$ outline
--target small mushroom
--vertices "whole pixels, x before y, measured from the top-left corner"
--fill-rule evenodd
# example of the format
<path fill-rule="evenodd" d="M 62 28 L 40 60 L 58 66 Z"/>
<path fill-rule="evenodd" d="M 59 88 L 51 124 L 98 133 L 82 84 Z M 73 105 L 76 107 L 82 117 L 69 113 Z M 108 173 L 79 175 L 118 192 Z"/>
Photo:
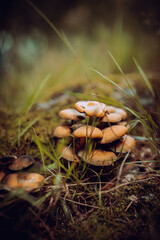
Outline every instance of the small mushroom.
<path fill-rule="evenodd" d="M 92 150 L 92 151 L 88 156 L 87 153 L 85 150 L 82 150 L 78 152 L 78 156 L 82 158 L 83 160 L 84 161 L 90 164 L 97 166 L 107 166 L 112 165 L 112 164 L 117 158 L 115 154 L 115 153 L 108 151 L 107 151 L 96 149 L 97 150 Z"/>
<path fill-rule="evenodd" d="M 109 114 L 110 113 L 114 113 L 116 111 L 115 108 L 115 107 L 107 105 L 106 104 L 105 111 L 105 112 Z"/>
<path fill-rule="evenodd" d="M 121 115 L 121 117 L 123 120 L 127 118 L 127 112 L 123 109 L 119 108 L 115 108 L 116 112 L 117 113 Z"/>
<path fill-rule="evenodd" d="M 78 137 L 76 138 L 80 138 L 87 137 L 92 139 L 95 138 L 102 138 L 103 134 L 102 136 L 102 132 L 99 128 L 88 125 L 84 125 L 80 127 L 73 132 L 73 136 Z"/>
<path fill-rule="evenodd" d="M 132 137 L 128 135 L 126 135 L 121 139 L 123 140 L 121 140 L 114 145 L 111 149 L 112 150 L 116 152 L 120 152 L 124 153 L 128 152 L 128 151 L 133 149 L 135 146 L 135 139 Z"/>
<path fill-rule="evenodd" d="M 74 152 L 72 147 L 69 147 L 65 146 L 61 151 L 61 156 L 65 159 L 69 161 L 72 161 L 79 162 L 79 158 L 78 157 Z"/>
<path fill-rule="evenodd" d="M 20 170 L 29 166 L 33 164 L 35 161 L 33 157 L 28 155 L 25 155 L 18 157 L 13 163 L 9 165 L 9 169 L 12 170 Z"/>
<path fill-rule="evenodd" d="M 102 122 L 107 122 L 116 123 L 120 121 L 121 121 L 121 115 L 120 114 L 115 112 L 116 113 L 112 113 L 108 114 L 106 112 L 106 115 L 102 118 Z"/>
<path fill-rule="evenodd" d="M 59 115 L 60 117 L 65 119 L 78 121 L 80 118 L 84 118 L 86 116 L 82 113 L 81 113 L 74 109 L 63 109 L 65 110 L 61 110 L 59 113 Z"/>
<path fill-rule="evenodd" d="M 88 116 L 103 117 L 105 115 L 106 109 L 106 104 L 96 101 L 80 101 L 76 103 L 75 103 L 74 107 L 77 108 L 75 109 L 82 113 L 86 113 Z"/>
<path fill-rule="evenodd" d="M 130 125 L 125 121 L 121 121 L 117 123 L 118 125 L 125 126 L 127 129 L 128 131 L 130 127 Z"/>
<path fill-rule="evenodd" d="M 54 131 L 54 136 L 60 138 L 66 137 L 70 136 L 71 130 L 68 126 L 60 126 L 56 127 L 56 129 Z"/>
<path fill-rule="evenodd" d="M 22 188 L 26 191 L 30 191 L 38 187 L 40 183 L 44 180 L 44 177 L 41 175 L 37 173 L 12 173 L 14 174 L 9 174 L 3 181 L 3 183 L 12 189 L 15 189 Z"/>
<path fill-rule="evenodd" d="M 2 169 L 0 172 L 0 184 L 1 182 L 5 176 L 5 173 Z"/>
<path fill-rule="evenodd" d="M 9 156 L 5 156 L 1 158 L 0 159 L 0 165 L 8 165 L 15 161 L 17 158 L 17 156 L 13 155 L 7 155 Z"/>
<path fill-rule="evenodd" d="M 127 128 L 123 126 L 117 125 L 116 125 L 109 127 L 105 128 L 102 130 L 103 136 L 102 140 L 99 142 L 102 144 L 110 143 L 120 138 L 126 134 L 127 132 Z"/>

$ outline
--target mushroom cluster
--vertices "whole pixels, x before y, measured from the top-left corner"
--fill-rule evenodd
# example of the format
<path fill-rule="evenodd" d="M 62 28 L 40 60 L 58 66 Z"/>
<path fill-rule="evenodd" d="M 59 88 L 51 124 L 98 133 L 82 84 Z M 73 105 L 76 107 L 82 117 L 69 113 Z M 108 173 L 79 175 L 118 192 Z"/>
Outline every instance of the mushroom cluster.
<path fill-rule="evenodd" d="M 59 140 L 63 138 L 68 138 L 68 144 L 61 149 L 61 156 L 65 159 L 69 161 L 74 161 L 79 162 L 80 159 L 90 164 L 97 166 L 107 166 L 112 164 L 118 159 L 119 153 L 125 153 L 129 151 L 134 148 L 135 144 L 135 139 L 128 135 L 127 134 L 129 127 L 126 121 L 127 116 L 127 112 L 123 109 L 107 105 L 103 103 L 96 101 L 79 101 L 75 103 L 74 108 L 66 109 L 60 111 L 59 114 L 60 117 L 66 120 L 63 124 L 57 127 L 54 132 L 54 136 Z"/>
<path fill-rule="evenodd" d="M 44 180 L 44 177 L 40 174 L 36 173 L 22 172 L 18 172 L 21 170 L 27 168 L 32 165 L 35 161 L 33 157 L 28 155 L 25 155 L 17 157 L 18 156 L 13 155 L 9 155 L 9 156 L 2 157 L 0 160 L 0 182 L 1 182 L 10 188 L 13 189 L 23 188 L 26 191 L 30 191 L 38 187 L 40 183 Z"/>

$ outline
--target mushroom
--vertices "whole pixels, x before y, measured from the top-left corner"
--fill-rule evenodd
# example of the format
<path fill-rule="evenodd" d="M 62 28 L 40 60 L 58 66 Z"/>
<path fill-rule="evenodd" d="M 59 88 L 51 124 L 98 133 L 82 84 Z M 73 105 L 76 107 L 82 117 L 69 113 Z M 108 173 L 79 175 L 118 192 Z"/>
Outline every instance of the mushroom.
<path fill-rule="evenodd" d="M 78 156 L 82 158 L 83 160 L 84 161 L 90 164 L 97 166 L 107 166 L 113 164 L 113 163 L 117 158 L 115 154 L 115 153 L 108 151 L 101 150 L 97 149 L 94 150 L 93 149 L 89 155 L 86 154 L 88 153 L 84 150 L 82 150 L 78 152 Z"/>
<path fill-rule="evenodd" d="M 87 137 L 92 139 L 95 138 L 102 138 L 102 132 L 99 128 L 88 125 L 84 125 L 80 127 L 73 132 L 73 136 L 74 136 L 78 138 Z"/>
<path fill-rule="evenodd" d="M 63 109 L 65 110 L 61 110 L 59 113 L 59 116 L 62 118 L 70 120 L 76 120 L 76 121 L 80 119 L 80 118 L 84 118 L 86 116 L 82 113 L 81 113 L 74 109 Z"/>
<path fill-rule="evenodd" d="M 13 162 L 17 159 L 17 156 L 13 155 L 7 155 L 9 156 L 5 156 L 1 158 L 0 159 L 0 165 L 8 165 Z"/>
<path fill-rule="evenodd" d="M 55 136 L 59 138 L 67 137 L 70 136 L 71 130 L 68 126 L 59 126 L 55 129 L 54 133 L 54 137 Z"/>
<path fill-rule="evenodd" d="M 133 149 L 135 146 L 135 139 L 132 137 L 128 135 L 124 135 L 126 136 L 123 136 L 122 140 L 119 140 L 112 148 L 111 146 L 111 150 L 115 151 L 113 152 L 119 152 L 117 153 L 121 152 L 124 153 L 128 152 L 128 151 Z"/>
<path fill-rule="evenodd" d="M 135 140 L 129 136 L 124 136 L 128 132 L 129 126 L 126 121 L 124 121 L 127 117 L 127 112 L 123 109 L 109 105 L 107 105 L 104 103 L 96 101 L 79 101 L 74 104 L 75 109 L 67 109 L 60 111 L 59 116 L 65 119 L 69 119 L 77 121 L 79 122 L 73 123 L 73 121 L 66 126 L 64 122 L 64 126 L 60 126 L 55 129 L 54 134 L 58 138 L 67 136 L 74 137 L 74 144 L 75 148 L 73 151 L 73 148 L 68 146 L 64 147 L 61 152 L 63 158 L 67 159 L 69 161 L 79 161 L 80 156 L 84 162 L 85 161 L 93 165 L 99 166 L 103 166 L 112 165 L 113 161 L 117 160 L 116 153 L 123 153 L 133 148 L 135 144 Z M 94 149 L 87 157 L 86 146 L 86 138 L 90 138 L 90 141 Z M 71 144 L 70 138 L 67 145 Z M 79 121 L 83 116 L 83 122 Z M 132 144 L 127 141 L 131 140 Z M 58 132 L 62 129 L 61 133 Z M 96 120 L 96 126 L 94 125 Z M 78 157 L 76 154 L 78 151 L 78 155 Z"/>
<path fill-rule="evenodd" d="M 117 123 L 119 124 L 118 125 L 124 126 L 128 129 L 126 130 L 129 130 L 130 126 L 126 121 L 121 121 Z"/>
<path fill-rule="evenodd" d="M 33 157 L 28 155 L 24 155 L 19 157 L 11 164 L 10 164 L 8 168 L 11 170 L 20 170 L 29 166 L 33 164 L 35 161 Z"/>
<path fill-rule="evenodd" d="M 22 188 L 26 191 L 30 191 L 38 187 L 41 182 L 44 181 L 44 177 L 40 174 L 36 173 L 12 173 L 14 174 L 9 174 L 8 176 L 4 178 L 3 183 L 9 187 L 9 188 L 14 189 Z"/>
<path fill-rule="evenodd" d="M 116 125 L 109 127 L 105 128 L 102 130 L 103 136 L 103 137 L 100 142 L 102 144 L 110 143 L 120 138 L 127 133 L 127 128 L 123 126 L 117 125 Z"/>
<path fill-rule="evenodd" d="M 115 108 L 116 113 L 118 113 L 122 116 L 121 117 L 123 120 L 127 118 L 127 112 L 123 109 L 119 108 Z"/>
<path fill-rule="evenodd" d="M 107 122 L 116 123 L 120 121 L 122 120 L 120 119 L 122 119 L 120 114 L 115 112 L 113 113 L 107 114 L 106 112 L 106 115 L 102 118 L 102 122 Z"/>
<path fill-rule="evenodd" d="M 79 158 L 78 157 L 74 152 L 72 147 L 69 147 L 65 146 L 61 151 L 61 156 L 65 159 L 69 161 L 72 161 L 79 162 Z"/>
<path fill-rule="evenodd" d="M 106 111 L 106 106 L 107 108 L 106 104 L 96 101 L 80 101 L 76 103 L 75 103 L 74 107 L 77 108 L 75 109 L 82 113 L 84 112 L 85 113 L 89 116 L 102 117 L 104 116 Z"/>
<path fill-rule="evenodd" d="M 0 172 L 0 183 L 2 181 L 5 176 L 5 173 L 2 169 Z"/>

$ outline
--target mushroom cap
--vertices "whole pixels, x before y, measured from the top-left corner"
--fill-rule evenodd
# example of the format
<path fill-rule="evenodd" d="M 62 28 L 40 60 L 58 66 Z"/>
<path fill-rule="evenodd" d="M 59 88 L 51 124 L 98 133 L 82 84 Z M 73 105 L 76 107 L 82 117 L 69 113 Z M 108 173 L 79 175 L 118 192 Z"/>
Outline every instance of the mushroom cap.
<path fill-rule="evenodd" d="M 37 173 L 12 173 L 14 174 L 9 174 L 3 181 L 4 184 L 13 189 L 24 188 L 25 191 L 30 191 L 38 187 L 40 183 L 44 180 L 44 177 L 41 175 Z"/>
<path fill-rule="evenodd" d="M 135 146 L 135 139 L 132 137 L 128 135 L 126 135 L 122 138 L 124 139 L 122 139 L 114 145 L 111 149 L 112 150 L 116 152 L 120 152 L 124 153 L 128 152 L 128 151 L 133 149 Z"/>
<path fill-rule="evenodd" d="M 82 113 L 81 113 L 75 109 L 69 108 L 71 109 L 65 109 L 60 111 L 59 114 L 60 117 L 65 119 L 74 120 L 78 121 L 80 118 L 85 118 L 85 115 Z"/>
<path fill-rule="evenodd" d="M 5 173 L 2 169 L 0 172 L 0 182 L 1 182 L 5 175 Z"/>
<path fill-rule="evenodd" d="M 115 107 L 108 105 L 106 105 L 105 110 L 105 112 L 109 114 L 110 113 L 114 113 L 116 111 Z"/>
<path fill-rule="evenodd" d="M 103 134 L 102 136 L 102 132 L 99 128 L 88 125 L 84 125 L 80 127 L 73 132 L 73 136 L 78 137 L 76 138 L 87 137 L 92 139 L 95 138 L 102 138 Z"/>
<path fill-rule="evenodd" d="M 78 157 L 74 152 L 72 147 L 65 146 L 61 151 L 61 156 L 65 159 L 69 161 L 72 161 L 79 162 L 79 158 Z"/>
<path fill-rule="evenodd" d="M 35 162 L 34 158 L 31 156 L 27 155 L 23 155 L 23 156 L 18 157 L 13 163 L 9 165 L 9 169 L 12 170 L 20 170 L 29 166 Z"/>
<path fill-rule="evenodd" d="M 128 131 L 130 127 L 130 125 L 125 121 L 121 121 L 117 123 L 118 125 L 125 126 L 127 129 Z"/>
<path fill-rule="evenodd" d="M 0 165 L 8 165 L 17 159 L 17 156 L 13 155 L 7 155 L 9 156 L 5 156 L 1 158 L 0 159 Z"/>
<path fill-rule="evenodd" d="M 121 121 L 121 115 L 118 113 L 114 112 L 114 113 L 107 114 L 106 112 L 106 115 L 102 118 L 102 122 L 112 122 L 112 123 Z"/>
<path fill-rule="evenodd" d="M 76 102 L 74 106 L 76 109 L 77 110 L 82 113 L 84 112 L 85 113 L 89 116 L 102 117 L 105 115 L 106 108 L 106 104 L 96 101 L 80 101 Z"/>
<path fill-rule="evenodd" d="M 127 118 L 127 112 L 123 109 L 119 108 L 115 108 L 116 113 L 119 113 L 121 115 L 121 119 L 123 119 L 123 120 Z"/>
<path fill-rule="evenodd" d="M 110 143 L 120 138 L 127 133 L 127 128 L 123 126 L 117 125 L 113 125 L 113 126 L 105 128 L 102 130 L 103 136 L 103 137 L 100 142 L 102 144 Z"/>
<path fill-rule="evenodd" d="M 78 156 L 82 158 L 83 160 L 84 161 L 90 164 L 97 166 L 107 166 L 112 165 L 112 164 L 117 158 L 115 154 L 115 153 L 108 151 L 107 151 L 96 149 L 97 150 L 92 150 L 92 151 L 87 157 L 87 152 L 84 150 L 82 150 L 78 152 Z"/>
<path fill-rule="evenodd" d="M 71 131 L 71 129 L 67 126 L 59 126 L 55 128 L 54 132 L 54 136 L 55 136 L 59 138 L 68 137 L 70 135 Z"/>

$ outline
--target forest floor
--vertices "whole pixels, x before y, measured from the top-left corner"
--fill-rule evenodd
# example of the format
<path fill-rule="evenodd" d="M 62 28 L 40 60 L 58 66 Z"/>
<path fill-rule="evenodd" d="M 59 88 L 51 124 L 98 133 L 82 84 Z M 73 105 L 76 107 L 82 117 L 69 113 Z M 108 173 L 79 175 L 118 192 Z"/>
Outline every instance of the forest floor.
<path fill-rule="evenodd" d="M 127 158 L 124 163 L 125 155 L 112 166 L 104 167 L 94 167 L 88 164 L 82 178 L 81 173 L 83 166 L 82 162 L 79 166 L 74 166 L 73 175 L 78 172 L 80 182 L 72 176 L 68 171 L 72 166 L 67 163 L 62 157 L 60 160 L 61 164 L 66 167 L 64 169 L 60 166 L 56 167 L 52 156 L 54 151 L 55 141 L 54 134 L 54 130 L 63 120 L 60 119 L 58 114 L 60 109 L 72 107 L 77 100 L 88 97 L 88 90 L 91 86 L 87 84 L 78 83 L 78 84 L 67 89 L 63 89 L 55 94 L 46 102 L 33 105 L 32 108 L 19 119 L 17 113 L 8 113 L 7 110 L 1 109 L 0 128 L 0 157 L 11 155 L 19 156 L 26 155 L 30 155 L 34 157 L 36 163 L 22 171 L 41 173 L 45 178 L 44 185 L 30 192 L 25 192 L 23 189 L 15 190 L 8 189 L 3 183 L 3 179 L 0 188 L 0 233 L 6 240 L 11 238 L 27 240 L 34 239 L 84 239 L 88 240 L 119 239 L 155 239 L 160 239 L 160 173 L 159 140 L 155 133 L 152 140 L 146 135 L 145 128 L 138 122 L 132 130 L 131 135 L 135 137 L 136 142 L 136 146 L 134 150 Z M 140 100 L 142 105 L 151 116 L 159 129 L 160 125 L 159 115 L 158 111 L 159 105 L 157 97 L 153 98 L 142 82 L 137 76 L 132 82 L 134 88 Z M 102 99 L 106 95 L 124 103 L 128 107 L 138 111 L 130 99 L 125 98 L 121 93 L 102 81 L 101 83 L 93 83 L 92 90 L 100 89 Z M 154 88 L 159 80 L 155 77 L 152 77 Z M 128 121 L 132 121 L 136 118 L 129 113 Z M 129 92 L 126 86 L 121 83 L 121 86 Z M 7 174 L 15 171 L 5 170 Z M 60 182 L 57 183 L 59 175 L 61 177 Z M 5 169 L 1 164 L 1 170 Z M 134 77 L 131 73 L 130 78 Z"/>

